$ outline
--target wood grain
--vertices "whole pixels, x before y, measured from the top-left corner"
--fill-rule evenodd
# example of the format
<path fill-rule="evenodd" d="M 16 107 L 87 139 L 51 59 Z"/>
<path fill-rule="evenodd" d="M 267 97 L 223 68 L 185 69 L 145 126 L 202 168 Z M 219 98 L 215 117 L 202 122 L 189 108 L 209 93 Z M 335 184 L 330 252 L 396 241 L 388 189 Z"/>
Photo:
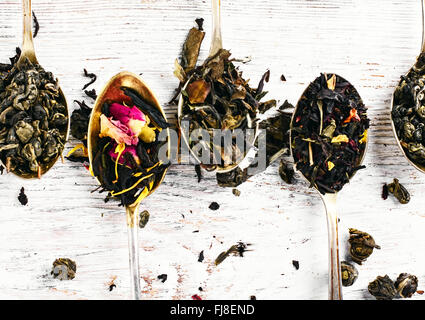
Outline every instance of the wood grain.
<path fill-rule="evenodd" d="M 368 169 L 360 171 L 340 195 L 340 234 L 343 258 L 347 252 L 346 242 L 349 226 L 371 233 L 382 249 L 376 250 L 367 262 L 358 267 L 360 275 L 356 283 L 343 291 L 345 299 L 371 299 L 366 285 L 377 276 L 386 274 L 395 279 L 401 271 L 418 275 L 420 288 L 425 280 L 423 232 L 425 225 L 423 188 L 425 177 L 408 165 L 395 143 L 390 124 L 390 98 L 400 76 L 408 70 L 419 53 L 421 42 L 421 13 L 419 0 L 332 0 L 310 1 L 298 0 L 240 1 L 222 1 L 223 43 L 237 57 L 251 56 L 253 61 L 240 67 L 255 86 L 267 67 L 272 71 L 268 97 L 295 103 L 307 85 L 322 72 L 337 72 L 355 85 L 367 106 L 372 123 L 369 148 L 365 163 Z M 140 235 L 142 288 L 144 299 L 189 299 L 195 293 L 206 299 L 248 299 L 253 294 L 259 299 L 327 299 L 327 238 L 325 212 L 319 196 L 298 178 L 296 185 L 287 185 L 278 178 L 276 165 L 242 185 L 240 197 L 235 197 L 230 189 L 217 187 L 214 175 L 205 173 L 205 179 L 199 185 L 192 165 L 176 165 L 171 168 L 163 184 L 141 207 L 150 211 L 151 219 Z M 22 181 L 10 174 L 0 177 L 0 299 L 128 299 L 130 294 L 126 232 L 124 210 L 113 203 L 103 203 L 103 195 L 91 192 L 97 184 L 82 165 L 67 162 L 57 164 L 42 180 Z M 173 63 L 195 18 L 204 17 L 206 34 L 201 59 L 207 57 L 211 30 L 210 3 L 205 0 L 94 0 L 33 0 L 33 7 L 41 27 L 35 42 L 37 55 L 41 64 L 57 76 L 71 106 L 73 100 L 84 98 L 81 89 L 84 84 L 83 67 L 99 76 L 93 87 L 99 91 L 110 77 L 122 70 L 140 73 L 165 107 L 169 119 L 175 118 L 176 109 L 167 105 L 178 82 L 173 76 Z M 6 61 L 21 41 L 21 0 L 3 0 L 0 4 L 0 60 Z M 382 184 L 390 181 L 397 176 L 411 193 L 412 201 L 402 206 L 393 197 L 384 202 L 380 196 Z M 49 274 L 52 262 L 59 257 L 70 257 L 77 262 L 77 276 L 71 281 L 54 280 Z M 216 256 L 239 240 L 253 244 L 243 257 L 230 257 L 217 267 L 213 263 Z M 30 201 L 27 206 L 20 206 L 16 196 L 23 185 Z M 212 211 L 207 208 L 213 200 L 220 204 L 220 210 Z M 108 291 L 108 282 L 116 276 L 116 289 Z M 164 272 L 169 275 L 164 284 L 156 277 Z M 291 260 L 299 260 L 300 270 L 295 270 Z M 205 260 L 198 263 L 198 254 L 204 250 Z M 77 143 L 71 139 L 64 153 Z M 281 73 L 285 75 L 287 82 L 280 81 Z M 419 294 L 412 299 L 424 299 Z"/>

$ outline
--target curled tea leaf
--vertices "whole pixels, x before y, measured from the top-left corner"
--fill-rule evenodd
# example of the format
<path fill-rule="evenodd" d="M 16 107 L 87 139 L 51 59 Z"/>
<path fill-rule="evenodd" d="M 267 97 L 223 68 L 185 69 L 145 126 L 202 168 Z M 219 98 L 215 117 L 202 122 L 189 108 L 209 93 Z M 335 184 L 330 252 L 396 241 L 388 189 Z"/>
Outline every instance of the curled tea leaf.
<path fill-rule="evenodd" d="M 416 276 L 406 273 L 401 273 L 398 277 L 395 283 L 395 287 L 399 295 L 403 298 L 411 298 L 413 294 L 417 291 L 418 284 L 418 280 Z"/>
<path fill-rule="evenodd" d="M 357 280 L 358 276 L 358 271 L 355 267 L 355 266 L 345 261 L 341 261 L 341 271 L 342 285 L 346 287 L 353 285 L 356 280 Z"/>
<path fill-rule="evenodd" d="M 407 204 L 410 200 L 410 195 L 406 188 L 401 184 L 400 184 L 398 179 L 394 178 L 393 183 L 388 184 L 387 189 L 388 187 L 388 192 L 393 194 L 401 204 Z"/>
<path fill-rule="evenodd" d="M 373 281 L 369 283 L 368 287 L 368 291 L 378 300 L 391 300 L 395 298 L 397 294 L 397 291 L 395 287 L 394 283 L 388 276 L 388 275 L 383 276 L 385 277 L 379 276 Z"/>
<path fill-rule="evenodd" d="M 75 278 L 75 274 L 77 269 L 76 264 L 74 261 L 68 258 L 58 258 L 60 259 L 56 259 L 53 263 L 53 267 L 51 273 L 55 279 L 56 278 L 57 278 L 61 280 L 71 280 Z"/>
<path fill-rule="evenodd" d="M 349 231 L 350 236 L 349 240 L 350 248 L 350 254 L 353 260 L 357 263 L 361 265 L 373 252 L 373 248 L 380 249 L 380 246 L 376 245 L 376 244 L 372 236 L 365 232 L 360 231 L 356 229 L 350 228 Z"/>

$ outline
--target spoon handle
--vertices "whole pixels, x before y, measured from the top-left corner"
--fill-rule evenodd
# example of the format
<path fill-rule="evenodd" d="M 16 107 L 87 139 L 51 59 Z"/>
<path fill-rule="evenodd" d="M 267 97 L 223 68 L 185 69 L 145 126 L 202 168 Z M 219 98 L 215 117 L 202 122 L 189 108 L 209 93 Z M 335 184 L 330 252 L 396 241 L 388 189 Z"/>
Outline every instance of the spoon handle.
<path fill-rule="evenodd" d="M 212 0 L 213 25 L 213 31 L 211 44 L 210 51 L 209 55 L 210 57 L 214 55 L 223 47 L 222 44 L 221 23 L 221 14 L 220 12 L 221 0 Z"/>
<path fill-rule="evenodd" d="M 422 52 L 425 52 L 425 0 L 421 0 L 422 10 L 422 48 Z"/>
<path fill-rule="evenodd" d="M 132 294 L 132 300 L 140 300 L 141 298 L 140 276 L 139 273 L 139 263 L 138 240 L 138 212 L 139 204 L 134 206 L 127 206 L 126 209 L 127 222 L 128 234 L 129 258 L 130 274 L 130 278 Z"/>
<path fill-rule="evenodd" d="M 31 4 L 31 0 L 24 0 L 22 1 L 23 5 L 23 37 L 22 50 L 23 56 L 28 55 L 33 55 L 35 58 L 32 31 L 32 17 Z"/>
<path fill-rule="evenodd" d="M 329 276 L 328 294 L 329 300 L 342 300 L 341 273 L 339 257 L 338 232 L 338 226 L 337 207 L 336 203 L 337 195 L 335 194 L 327 194 L 321 197 L 325 205 L 327 217 L 328 236 L 329 246 L 329 261 L 328 278 Z"/>

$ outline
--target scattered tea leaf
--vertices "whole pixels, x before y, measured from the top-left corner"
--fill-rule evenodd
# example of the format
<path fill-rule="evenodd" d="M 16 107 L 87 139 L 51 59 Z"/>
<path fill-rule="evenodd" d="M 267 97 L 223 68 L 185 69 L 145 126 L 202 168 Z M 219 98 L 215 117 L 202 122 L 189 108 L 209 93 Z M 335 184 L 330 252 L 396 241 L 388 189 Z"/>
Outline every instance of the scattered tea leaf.
<path fill-rule="evenodd" d="M 388 276 L 388 275 L 383 276 L 385 277 L 379 276 L 373 281 L 369 283 L 368 287 L 368 291 L 378 300 L 391 300 L 395 298 L 397 294 L 397 292 L 394 283 Z"/>
<path fill-rule="evenodd" d="M 27 194 L 26 196 L 25 191 L 23 186 L 20 190 L 20 192 L 18 196 L 18 198 L 19 202 L 23 205 L 27 205 L 28 201 Z"/>
<path fill-rule="evenodd" d="M 403 298 L 411 298 L 413 295 L 417 290 L 418 284 L 418 280 L 416 276 L 406 273 L 401 273 L 398 277 L 394 284 L 398 294 Z"/>
<path fill-rule="evenodd" d="M 389 184 L 388 184 L 387 188 L 389 193 L 393 194 L 401 204 L 407 204 L 410 200 L 410 195 L 406 188 L 401 184 L 400 184 L 398 179 L 394 178 L 393 182 Z"/>
<path fill-rule="evenodd" d="M 219 209 L 220 207 L 220 206 L 217 202 L 213 202 L 209 205 L 209 209 L 214 210 L 214 211 Z"/>
<path fill-rule="evenodd" d="M 57 278 L 61 280 L 70 280 L 74 279 L 77 270 L 76 263 L 72 260 L 68 258 L 58 258 L 60 259 L 56 259 L 53 263 L 53 267 L 51 273 L 55 279 L 56 278 Z"/>
<path fill-rule="evenodd" d="M 140 228 L 144 228 L 147 224 L 149 220 L 150 215 L 148 211 L 146 210 L 145 210 L 140 213 L 139 226 Z"/>
<path fill-rule="evenodd" d="M 196 164 L 195 166 L 195 170 L 198 180 L 198 182 L 199 184 L 202 179 L 202 173 L 201 166 L 198 164 Z"/>
<path fill-rule="evenodd" d="M 238 189 L 233 189 L 232 192 L 235 196 L 239 197 L 241 193 Z"/>
<path fill-rule="evenodd" d="M 374 248 L 379 249 L 381 247 L 376 244 L 372 236 L 365 232 L 363 232 L 353 228 L 350 228 L 349 231 L 350 236 L 349 240 L 350 248 L 350 254 L 353 261 L 361 265 L 372 253 Z"/>
<path fill-rule="evenodd" d="M 84 76 L 90 78 L 91 80 L 86 84 L 84 86 L 82 90 L 84 90 L 96 81 L 97 77 L 94 73 L 89 73 L 85 68 L 84 71 Z"/>
<path fill-rule="evenodd" d="M 299 270 L 299 261 L 295 260 L 293 260 L 292 263 L 296 270 Z"/>
<path fill-rule="evenodd" d="M 38 34 L 40 28 L 38 20 L 33 10 L 32 12 L 34 28 L 33 38 L 36 38 Z"/>
<path fill-rule="evenodd" d="M 161 274 L 160 276 L 159 274 L 157 278 L 163 282 L 161 283 L 165 283 L 165 281 L 166 281 L 168 277 L 167 274 Z"/>
<path fill-rule="evenodd" d="M 353 285 L 356 280 L 357 280 L 358 276 L 358 271 L 355 266 L 345 261 L 341 261 L 341 271 L 342 285 L 346 287 Z"/>
<path fill-rule="evenodd" d="M 203 262 L 204 258 L 204 251 L 202 251 L 199 253 L 198 262 Z"/>

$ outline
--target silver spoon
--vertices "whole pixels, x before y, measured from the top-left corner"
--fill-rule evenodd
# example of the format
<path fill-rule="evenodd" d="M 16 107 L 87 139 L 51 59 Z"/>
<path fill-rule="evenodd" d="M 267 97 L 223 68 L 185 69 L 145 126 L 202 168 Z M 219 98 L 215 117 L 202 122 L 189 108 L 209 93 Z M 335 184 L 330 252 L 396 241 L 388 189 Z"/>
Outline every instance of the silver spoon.
<path fill-rule="evenodd" d="M 338 225 L 337 196 L 339 192 L 331 193 L 325 193 L 324 195 L 318 191 L 316 187 L 315 187 L 321 197 L 325 207 L 327 219 L 328 239 L 328 257 L 329 261 L 328 276 L 328 296 L 329 300 L 342 300 L 342 283 L 340 262 L 339 255 Z M 290 146 L 291 154 L 295 161 L 294 154 L 293 156 L 292 133 L 293 126 L 299 105 L 301 100 L 307 91 L 308 86 L 301 96 L 294 110 L 290 125 Z M 361 165 L 364 159 L 369 141 L 366 141 L 364 150 L 360 157 L 360 162 L 356 165 Z M 309 182 L 307 178 L 303 175 L 302 175 L 305 180 Z"/>
<path fill-rule="evenodd" d="M 20 57 L 17 63 L 18 68 L 23 65 L 26 60 L 28 60 L 33 64 L 38 64 L 36 56 L 33 42 L 32 29 L 32 19 L 31 0 L 22 0 L 23 8 L 23 39 L 21 53 Z M 30 179 L 31 178 L 39 178 L 49 170 L 56 162 L 60 156 L 58 153 L 58 156 L 46 164 L 40 165 L 40 169 L 38 173 L 22 173 L 12 172 L 22 178 Z M 67 141 L 69 136 L 70 126 L 69 112 L 66 99 L 60 87 L 58 87 L 59 99 L 66 109 L 66 114 L 68 121 L 65 134 L 65 141 Z M 61 132 L 62 135 L 65 132 Z"/>
<path fill-rule="evenodd" d="M 391 113 L 391 124 L 394 136 L 396 140 L 398 146 L 402 152 L 402 153 L 408 162 L 410 164 L 416 169 L 421 172 L 425 174 L 425 165 L 421 165 L 421 164 L 413 162 L 407 155 L 399 140 L 395 126 L 393 117 L 392 112 Z M 421 53 L 425 52 L 425 0 L 421 0 L 422 10 L 422 42 Z M 394 94 L 392 95 L 391 104 L 391 110 L 392 111 L 394 107 Z M 405 74 L 406 77 L 410 70 Z"/>
<path fill-rule="evenodd" d="M 221 0 L 212 0 L 213 31 L 209 54 L 209 58 L 217 54 L 219 50 L 223 49 L 222 41 L 221 24 L 221 15 L 220 10 L 221 4 Z M 240 163 L 235 163 L 228 165 L 222 166 L 218 165 L 215 170 L 219 173 L 223 173 L 231 171 L 237 167 L 238 167 L 241 162 L 245 162 L 244 159 L 248 159 L 248 158 L 252 153 L 247 151 L 243 160 L 242 158 Z M 191 154 L 198 163 L 202 164 L 202 162 L 197 155 L 190 147 L 189 139 L 190 140 L 186 130 L 180 130 L 182 136 L 185 143 Z M 178 125 L 180 129 L 182 128 L 181 119 L 183 115 L 183 108 L 184 100 L 181 94 L 180 95 L 177 108 L 178 114 Z M 256 139 L 258 138 L 259 128 L 259 121 L 254 126 L 254 134 L 248 138 L 251 141 L 246 141 L 247 145 L 251 148 L 255 143 Z M 191 79 L 190 77 L 182 88 L 184 91 L 189 83 L 190 83 Z"/>
<path fill-rule="evenodd" d="M 98 150 L 98 145 L 100 129 L 100 117 L 102 113 L 102 107 L 105 102 L 110 101 L 122 102 L 128 100 L 120 88 L 125 87 L 133 89 L 137 92 L 150 104 L 159 110 L 166 120 L 166 116 L 162 108 L 156 97 L 151 90 L 143 81 L 139 76 L 129 72 L 123 71 L 111 78 L 102 90 L 95 103 L 90 117 L 88 131 L 88 152 L 90 167 L 92 167 L 94 157 Z M 132 298 L 136 300 L 140 300 L 141 296 L 140 278 L 139 271 L 139 255 L 138 250 L 139 206 L 143 198 L 126 207 L 126 212 L 128 232 L 130 275 L 132 294 Z M 159 186 L 165 177 L 167 169 L 165 170 L 160 180 L 156 182 L 152 189 L 146 197 L 152 194 Z M 170 145 L 169 130 L 167 127 L 168 145 L 168 155 L 170 155 Z"/>

